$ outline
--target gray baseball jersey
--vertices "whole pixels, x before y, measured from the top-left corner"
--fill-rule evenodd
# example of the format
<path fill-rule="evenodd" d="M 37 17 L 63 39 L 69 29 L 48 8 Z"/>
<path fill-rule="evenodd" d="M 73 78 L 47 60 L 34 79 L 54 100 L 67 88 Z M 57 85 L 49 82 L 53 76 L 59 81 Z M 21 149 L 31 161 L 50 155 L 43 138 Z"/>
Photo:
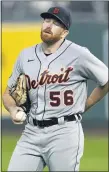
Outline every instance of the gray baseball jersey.
<path fill-rule="evenodd" d="M 87 80 L 92 79 L 100 85 L 104 85 L 108 80 L 108 70 L 106 66 L 98 59 L 86 48 L 82 47 L 67 40 L 66 39 L 60 47 L 55 53 L 48 56 L 45 55 L 42 50 L 42 43 L 29 48 L 23 50 L 17 60 L 12 74 L 8 82 L 8 87 L 13 87 L 16 83 L 17 78 L 21 73 L 25 74 L 27 78 L 27 82 L 31 104 L 31 108 L 29 114 L 31 119 L 35 118 L 39 120 L 46 119 L 53 117 L 58 117 L 58 124 L 40 129 L 40 127 L 33 125 L 32 120 L 27 123 L 21 137 L 17 143 L 16 147 L 14 151 L 9 164 L 8 171 L 42 171 L 45 165 L 48 166 L 50 171 L 78 171 L 80 164 L 80 160 L 83 154 L 84 146 L 84 134 L 82 128 L 80 118 L 79 120 L 67 122 L 63 120 L 63 116 L 68 115 L 79 112 L 84 112 L 85 104 L 87 96 Z"/>
<path fill-rule="evenodd" d="M 59 117 L 67 115 L 71 115 L 71 114 L 80 112 L 82 113 L 84 112 L 85 104 L 87 96 L 87 80 L 89 79 L 94 80 L 97 84 L 102 86 L 105 85 L 108 80 L 108 69 L 105 64 L 93 55 L 86 47 L 82 47 L 70 41 L 66 40 L 64 42 L 56 52 L 48 56 L 45 55 L 42 50 L 42 43 L 25 49 L 21 52 L 16 62 L 11 76 L 8 81 L 8 86 L 13 88 L 19 75 L 23 73 L 26 75 L 29 92 L 29 96 L 31 101 L 31 107 L 29 115 L 39 120 L 46 119 L 53 117 Z"/>

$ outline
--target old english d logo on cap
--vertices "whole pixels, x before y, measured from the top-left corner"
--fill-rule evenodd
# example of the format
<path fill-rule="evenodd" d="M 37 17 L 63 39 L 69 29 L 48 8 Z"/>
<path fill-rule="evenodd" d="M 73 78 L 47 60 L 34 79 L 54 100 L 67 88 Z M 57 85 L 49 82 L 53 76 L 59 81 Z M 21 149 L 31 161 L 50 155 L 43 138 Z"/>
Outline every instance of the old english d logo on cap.
<path fill-rule="evenodd" d="M 71 17 L 70 12 L 67 8 L 59 7 L 52 7 L 49 9 L 47 10 L 49 11 L 41 13 L 40 15 L 43 19 L 47 18 L 51 18 L 56 19 L 65 26 L 68 31 L 71 25 Z"/>
<path fill-rule="evenodd" d="M 60 8 L 55 8 L 53 11 L 54 14 L 58 14 L 60 10 L 58 9 Z"/>

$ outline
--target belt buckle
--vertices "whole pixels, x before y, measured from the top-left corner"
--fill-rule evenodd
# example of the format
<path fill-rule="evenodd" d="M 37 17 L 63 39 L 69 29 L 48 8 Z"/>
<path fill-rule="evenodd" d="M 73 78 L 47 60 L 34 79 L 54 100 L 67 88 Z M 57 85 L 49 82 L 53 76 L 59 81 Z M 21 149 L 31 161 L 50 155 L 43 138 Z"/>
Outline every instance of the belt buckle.
<path fill-rule="evenodd" d="M 58 123 L 59 125 L 63 125 L 65 122 L 63 115 L 62 117 L 59 117 L 58 119 Z"/>

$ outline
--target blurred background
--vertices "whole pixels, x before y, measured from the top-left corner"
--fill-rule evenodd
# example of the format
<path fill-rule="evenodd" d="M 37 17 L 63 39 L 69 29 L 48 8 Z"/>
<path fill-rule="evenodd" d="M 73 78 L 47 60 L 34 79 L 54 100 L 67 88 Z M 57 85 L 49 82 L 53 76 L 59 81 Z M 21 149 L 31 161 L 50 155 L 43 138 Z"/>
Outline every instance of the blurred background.
<path fill-rule="evenodd" d="M 12 72 L 13 66 L 16 59 L 20 51 L 24 48 L 41 42 L 40 35 L 40 28 L 42 20 L 40 17 L 40 13 L 48 10 L 50 7 L 59 5 L 60 6 L 66 7 L 71 11 L 72 21 L 72 25 L 70 31 L 70 33 L 67 38 L 68 39 L 82 46 L 88 47 L 90 51 L 101 60 L 108 66 L 108 1 L 39 1 L 2 1 L 2 9 L 1 13 L 2 17 L 2 95 L 7 85 L 7 81 Z M 83 116 L 82 122 L 85 135 L 85 146 L 84 155 L 81 161 L 80 171 L 108 171 L 108 95 L 99 102 L 99 103 L 86 113 Z M 6 171 L 9 161 L 10 157 L 18 139 L 24 129 L 24 125 L 14 125 L 10 119 L 9 114 L 5 109 L 2 103 L 2 171 Z M 88 96 L 93 89 L 96 85 L 93 81 L 88 81 Z M 47 168 L 44 169 L 47 170 Z"/>

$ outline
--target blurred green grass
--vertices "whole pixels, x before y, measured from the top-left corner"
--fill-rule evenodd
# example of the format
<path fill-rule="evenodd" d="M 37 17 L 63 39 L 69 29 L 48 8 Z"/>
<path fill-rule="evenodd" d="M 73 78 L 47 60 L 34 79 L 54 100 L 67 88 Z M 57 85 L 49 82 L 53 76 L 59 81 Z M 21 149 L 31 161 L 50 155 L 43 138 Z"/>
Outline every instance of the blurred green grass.
<path fill-rule="evenodd" d="M 88 135 L 90 136 L 85 136 L 85 146 L 84 155 L 81 160 L 80 171 L 108 171 L 108 137 L 104 136 L 92 136 Z M 7 171 L 8 164 L 12 153 L 16 144 L 17 140 L 19 139 L 19 135 L 12 135 L 8 134 L 10 135 L 2 135 L 2 171 Z M 48 171 L 48 170 L 47 166 L 44 170 L 44 171 Z"/>

